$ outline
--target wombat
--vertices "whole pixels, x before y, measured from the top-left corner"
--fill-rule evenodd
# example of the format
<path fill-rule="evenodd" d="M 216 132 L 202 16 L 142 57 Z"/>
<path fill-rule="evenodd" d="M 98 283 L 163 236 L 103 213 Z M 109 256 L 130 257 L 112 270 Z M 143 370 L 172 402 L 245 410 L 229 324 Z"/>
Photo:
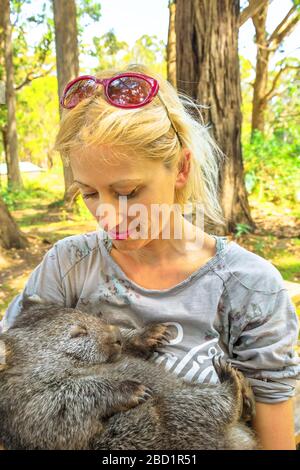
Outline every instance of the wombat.
<path fill-rule="evenodd" d="M 219 359 L 213 361 L 221 383 L 216 385 L 188 383 L 166 370 L 163 366 L 146 360 L 170 339 L 169 325 L 163 323 L 149 324 L 139 329 L 126 329 L 111 325 L 103 318 L 74 309 L 39 303 L 27 299 L 20 314 L 11 328 L 0 335 L 0 340 L 5 350 L 5 364 L 0 365 L 0 441 L 6 449 L 103 449 L 110 450 L 131 449 L 155 450 L 162 449 L 258 449 L 259 445 L 254 432 L 245 422 L 253 417 L 255 410 L 253 393 L 243 374 Z"/>

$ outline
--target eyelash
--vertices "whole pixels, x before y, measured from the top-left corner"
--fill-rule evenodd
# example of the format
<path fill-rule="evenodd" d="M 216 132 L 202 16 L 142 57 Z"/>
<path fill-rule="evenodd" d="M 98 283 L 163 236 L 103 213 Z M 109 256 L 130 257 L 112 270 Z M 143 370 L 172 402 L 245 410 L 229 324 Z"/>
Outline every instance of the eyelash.
<path fill-rule="evenodd" d="M 135 197 L 137 193 L 137 189 L 136 189 L 127 195 L 121 195 L 117 193 L 115 193 L 116 197 L 122 196 L 126 196 L 129 199 Z M 94 192 L 96 193 L 84 194 L 82 195 L 83 199 L 86 199 L 98 197 L 98 193 Z"/>

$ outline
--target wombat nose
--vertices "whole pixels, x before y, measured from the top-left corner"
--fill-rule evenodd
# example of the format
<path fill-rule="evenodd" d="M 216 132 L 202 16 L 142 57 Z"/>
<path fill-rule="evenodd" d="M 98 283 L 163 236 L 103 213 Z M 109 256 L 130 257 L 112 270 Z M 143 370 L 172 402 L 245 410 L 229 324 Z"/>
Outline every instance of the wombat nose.
<path fill-rule="evenodd" d="M 122 341 L 121 340 L 121 335 L 119 327 L 114 325 L 109 325 L 108 328 L 110 334 L 118 340 Z"/>
<path fill-rule="evenodd" d="M 117 326 L 112 325 L 108 325 L 107 332 L 107 340 L 106 338 L 107 343 L 112 344 L 114 344 L 120 346 L 122 345 L 122 339 L 121 335 L 120 330 Z"/>
<path fill-rule="evenodd" d="M 109 332 L 113 333 L 115 332 L 119 332 L 119 328 L 117 326 L 113 325 L 108 325 L 108 328 Z"/>
<path fill-rule="evenodd" d="M 122 345 L 122 339 L 121 334 L 118 328 L 115 332 L 115 343 L 120 346 Z"/>

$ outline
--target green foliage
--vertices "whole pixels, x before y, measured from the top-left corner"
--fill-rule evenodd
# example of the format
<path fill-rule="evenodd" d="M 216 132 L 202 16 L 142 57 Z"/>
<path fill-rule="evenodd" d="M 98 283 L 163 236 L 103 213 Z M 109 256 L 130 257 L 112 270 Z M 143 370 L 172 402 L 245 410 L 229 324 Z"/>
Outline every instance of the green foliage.
<path fill-rule="evenodd" d="M 115 68 L 124 68 L 130 63 L 141 63 L 152 67 L 157 72 L 166 77 L 166 47 L 163 41 L 158 39 L 156 35 L 150 36 L 145 34 L 136 40 L 135 44 L 131 47 L 124 41 L 118 41 L 113 29 L 112 29 L 100 37 L 93 37 L 94 50 L 89 51 L 90 55 L 98 58 L 99 64 L 94 71 Z"/>
<path fill-rule="evenodd" d="M 266 114 L 266 134 L 269 135 L 274 132 L 278 135 L 281 133 L 289 137 L 290 141 L 294 139 L 294 135 L 299 128 L 300 122 L 300 90 L 299 86 L 300 76 L 300 60 L 297 58 L 290 57 L 284 61 L 279 61 L 270 73 L 270 80 L 274 80 L 274 79 L 281 69 L 282 71 L 280 78 L 274 91 L 274 95 L 268 106 Z"/>
<path fill-rule="evenodd" d="M 34 128 L 39 128 L 39 133 L 41 123 L 45 117 L 45 108 L 37 105 L 36 110 L 34 105 L 38 104 L 37 95 L 45 103 L 45 96 L 42 97 L 38 92 L 39 88 L 35 81 L 36 77 L 46 76 L 54 66 L 55 60 L 51 49 L 54 37 L 53 28 L 53 19 L 49 17 L 49 8 L 45 2 L 39 4 L 34 16 L 27 14 L 29 10 L 27 6 L 31 6 L 32 2 L 28 0 L 13 0 L 10 2 L 11 10 L 11 20 L 13 27 L 13 33 L 12 37 L 13 43 L 14 78 L 17 103 L 17 126 L 19 142 L 19 147 L 20 159 L 28 159 L 32 154 L 25 145 L 23 148 L 23 137 L 26 133 L 26 139 L 28 140 L 30 134 L 33 141 L 35 136 L 28 130 Z M 32 28 L 32 24 L 36 28 L 42 25 L 43 29 L 38 39 L 36 44 L 28 44 L 28 33 Z M 0 127 L 4 126 L 7 120 L 7 106 L 0 106 Z M 40 145 L 32 143 L 32 147 L 36 147 L 36 155 L 43 155 L 45 146 L 43 146 L 43 151 Z M 5 79 L 5 73 L 2 60 L 0 63 L 0 79 Z M 0 161 L 4 159 L 3 143 L 1 138 L 0 143 Z M 42 133 L 42 136 L 45 143 L 50 141 Z M 27 88 L 34 90 L 31 93 L 26 91 Z M 53 110 L 51 110 L 52 116 L 49 121 L 53 121 Z M 40 115 L 35 120 L 33 114 Z M 30 95 L 30 99 L 25 98 L 27 93 Z M 42 159 L 38 158 L 36 162 L 40 163 Z M 49 128 L 51 135 L 52 124 Z M 27 117 L 31 114 L 30 119 Z"/>
<path fill-rule="evenodd" d="M 42 11 L 41 13 L 37 13 L 34 15 L 27 18 L 27 21 L 34 23 L 37 25 L 43 24 L 45 20 L 46 16 L 46 3 L 43 3 L 42 7 Z"/>
<path fill-rule="evenodd" d="M 156 35 L 150 36 L 145 34 L 137 40 L 129 57 L 124 60 L 133 60 L 133 62 L 142 63 L 146 65 L 151 65 L 155 63 L 159 57 L 160 61 L 165 60 L 165 45 L 163 41 L 158 39 Z"/>
<path fill-rule="evenodd" d="M 75 214 L 78 218 L 80 220 L 94 220 L 93 216 L 91 214 L 87 208 L 85 203 L 81 196 L 79 196 L 76 200 L 73 206 L 73 214 Z"/>
<path fill-rule="evenodd" d="M 241 223 L 238 223 L 236 226 L 235 234 L 236 238 L 238 238 L 242 235 L 247 234 L 251 232 L 251 227 L 249 225 Z"/>
<path fill-rule="evenodd" d="M 83 18 L 85 21 L 83 26 L 86 27 L 90 24 L 90 20 L 94 21 L 92 22 L 98 22 L 101 17 L 101 4 L 96 0 L 80 0 L 79 2 L 78 0 L 76 7 L 77 15 L 77 19 L 81 22 Z M 81 28 L 80 26 L 79 29 Z"/>
<path fill-rule="evenodd" d="M 300 74 L 300 62 L 298 57 L 288 57 L 277 61 L 269 71 L 268 78 L 268 91 L 272 91 L 265 113 L 265 134 L 268 140 L 272 137 L 274 133 L 288 135 L 294 140 L 294 131 L 296 132 L 300 124 L 300 90 L 299 86 Z M 249 60 L 240 55 L 240 66 L 242 97 L 242 110 L 243 118 L 242 141 L 250 140 L 251 134 L 252 107 L 253 91 L 253 85 L 255 78 L 255 68 Z M 276 86 L 272 87 L 275 81 Z"/>
<path fill-rule="evenodd" d="M 120 56 L 124 55 L 129 48 L 128 44 L 124 41 L 118 41 L 113 29 L 112 29 L 99 37 L 93 37 L 94 50 L 88 51 L 92 57 L 97 57 L 99 61 L 99 65 L 95 70 L 102 70 L 110 68 L 116 68 L 120 63 Z"/>
<path fill-rule="evenodd" d="M 293 136 L 283 132 L 274 135 L 270 138 L 266 138 L 257 131 L 254 136 L 251 143 L 245 142 L 243 148 L 246 186 L 247 190 L 261 201 L 267 200 L 279 204 L 292 205 L 298 202 L 300 188 L 299 184 L 300 180 L 300 132 L 294 134 Z"/>
<path fill-rule="evenodd" d="M 54 28 L 53 19 L 49 14 L 49 6 L 44 2 L 38 5 L 41 8 L 36 8 L 35 15 L 27 16 L 24 7 L 25 3 L 30 4 L 32 2 L 21 2 L 21 7 L 17 1 L 14 9 L 12 9 L 11 19 L 14 24 L 13 39 L 13 49 L 15 80 L 15 85 L 16 89 L 28 83 L 35 77 L 46 73 L 55 63 L 55 58 L 52 53 L 52 47 L 54 40 Z M 36 43 L 31 45 L 28 41 L 28 35 L 33 27 L 38 28 L 41 32 Z"/>
<path fill-rule="evenodd" d="M 89 53 L 87 45 L 83 43 L 83 35 L 85 30 L 93 23 L 98 22 L 101 17 L 101 4 L 96 0 L 77 0 L 76 3 L 77 30 L 78 34 L 78 42 L 79 56 L 86 55 Z"/>
<path fill-rule="evenodd" d="M 48 188 L 41 187 L 39 183 L 35 181 L 31 183 L 27 183 L 25 188 L 22 190 L 15 190 L 14 192 L 10 192 L 6 189 L 0 188 L 0 194 L 7 206 L 10 210 L 30 208 L 34 199 L 36 201 L 47 198 L 56 196 L 50 192 Z"/>
<path fill-rule="evenodd" d="M 53 145 L 59 122 L 58 101 L 57 80 L 55 76 L 47 76 L 42 79 L 33 81 L 30 85 L 22 88 L 17 96 L 17 118 L 19 149 L 19 156 L 20 160 L 28 160 L 44 167 L 48 167 L 49 159 L 52 155 L 51 149 Z M 54 157 L 58 158 L 58 154 Z"/>

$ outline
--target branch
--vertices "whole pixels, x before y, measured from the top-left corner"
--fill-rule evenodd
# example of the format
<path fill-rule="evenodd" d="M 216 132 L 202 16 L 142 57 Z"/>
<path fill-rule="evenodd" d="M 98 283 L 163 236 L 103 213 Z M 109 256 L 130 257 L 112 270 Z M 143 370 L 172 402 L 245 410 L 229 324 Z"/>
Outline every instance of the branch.
<path fill-rule="evenodd" d="M 240 12 L 239 21 L 239 27 L 240 27 L 250 18 L 256 15 L 262 7 L 264 4 L 268 3 L 269 0 L 249 0 L 249 5 Z"/>
<path fill-rule="evenodd" d="M 284 71 L 285 72 L 286 70 L 293 69 L 300 70 L 300 66 L 296 66 L 286 65 L 287 66 L 281 68 L 277 73 L 274 78 L 270 89 L 264 96 L 262 99 L 262 101 L 268 101 L 274 96 L 279 94 L 279 92 L 277 91 L 275 91 L 278 81 Z"/>
<path fill-rule="evenodd" d="M 269 53 L 274 52 L 277 50 L 277 47 L 271 47 L 260 44 L 257 41 L 256 43 L 257 47 L 263 50 L 267 50 Z"/>
<path fill-rule="evenodd" d="M 297 13 L 293 18 L 288 21 L 289 17 L 296 11 L 297 7 L 297 6 L 294 5 L 289 11 L 287 14 L 281 22 L 275 29 L 268 39 L 268 45 L 270 45 L 273 41 L 278 46 L 282 41 L 284 37 L 291 33 L 292 30 L 300 19 L 299 13 L 297 11 Z"/>
<path fill-rule="evenodd" d="M 17 91 L 21 89 L 21 88 L 29 83 L 34 80 L 40 78 L 47 76 L 55 67 L 55 65 L 52 65 L 50 69 L 41 74 L 33 76 L 31 76 L 33 72 L 32 71 L 28 73 L 25 79 L 21 84 L 16 87 L 15 86 L 15 91 Z"/>
<path fill-rule="evenodd" d="M 275 121 L 272 122 L 276 122 L 276 120 L 281 120 L 281 119 L 298 117 L 299 118 L 299 112 L 296 112 L 292 113 L 281 113 L 280 116 L 279 115 Z M 297 123 L 298 121 L 299 119 L 297 119 Z"/>

